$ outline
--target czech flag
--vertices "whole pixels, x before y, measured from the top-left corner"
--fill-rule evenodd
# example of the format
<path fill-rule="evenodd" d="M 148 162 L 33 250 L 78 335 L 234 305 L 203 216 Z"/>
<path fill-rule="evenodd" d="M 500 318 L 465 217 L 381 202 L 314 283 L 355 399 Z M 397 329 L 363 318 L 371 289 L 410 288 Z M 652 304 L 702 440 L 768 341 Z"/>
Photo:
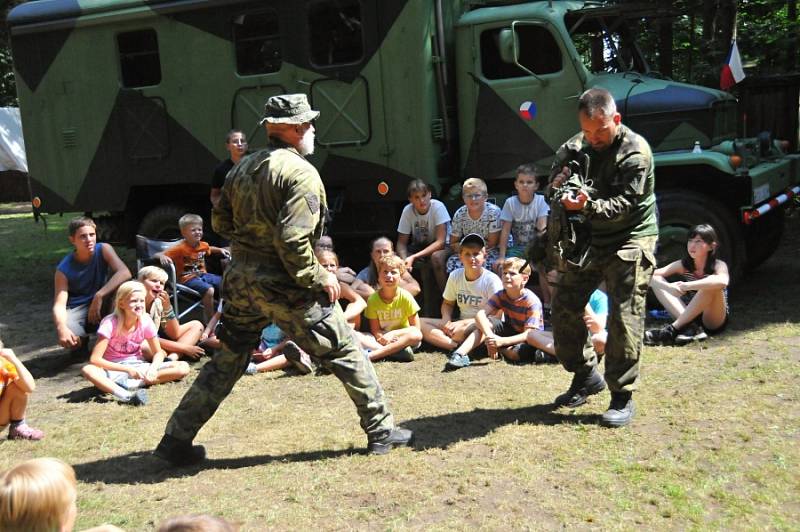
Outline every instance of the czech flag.
<path fill-rule="evenodd" d="M 725 64 L 722 69 L 720 77 L 720 85 L 722 90 L 726 90 L 743 80 L 746 77 L 742 67 L 741 60 L 736 41 L 734 40 L 733 42 Z"/>

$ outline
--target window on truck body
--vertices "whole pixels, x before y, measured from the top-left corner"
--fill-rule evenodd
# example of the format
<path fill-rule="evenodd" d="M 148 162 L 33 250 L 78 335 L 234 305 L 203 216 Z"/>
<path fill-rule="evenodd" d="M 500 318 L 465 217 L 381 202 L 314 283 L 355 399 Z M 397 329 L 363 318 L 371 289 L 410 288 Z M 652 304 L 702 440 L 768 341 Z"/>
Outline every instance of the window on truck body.
<path fill-rule="evenodd" d="M 157 34 L 154 29 L 145 29 L 116 34 L 120 65 L 120 70 L 122 85 L 127 88 L 136 88 L 157 85 L 161 82 L 161 71 L 159 50 Z"/>
<path fill-rule="evenodd" d="M 280 70 L 282 63 L 282 54 L 278 13 L 273 9 L 239 15 L 233 19 L 233 32 L 237 73 L 241 75 L 253 75 L 276 72 Z"/>

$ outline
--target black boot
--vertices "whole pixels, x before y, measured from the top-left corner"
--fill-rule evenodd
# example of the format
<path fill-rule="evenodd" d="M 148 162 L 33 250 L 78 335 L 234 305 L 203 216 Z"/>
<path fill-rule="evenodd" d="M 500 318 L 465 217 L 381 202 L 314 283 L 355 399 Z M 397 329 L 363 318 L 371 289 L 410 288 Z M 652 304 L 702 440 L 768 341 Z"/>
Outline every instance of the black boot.
<path fill-rule="evenodd" d="M 378 436 L 368 435 L 368 452 L 371 454 L 377 454 L 381 455 L 387 453 L 395 447 L 404 446 L 408 446 L 413 442 L 414 434 L 411 430 L 399 427 L 394 427 L 391 431 L 383 433 Z"/>
<path fill-rule="evenodd" d="M 602 376 L 597 372 L 596 368 L 592 368 L 588 372 L 585 370 L 574 373 L 571 385 L 567 391 L 556 398 L 554 402 L 556 406 L 565 406 L 569 408 L 573 408 L 585 404 L 588 396 L 596 394 L 602 391 L 606 386 L 605 382 Z"/>
<path fill-rule="evenodd" d="M 154 452 L 155 456 L 163 459 L 175 466 L 189 466 L 199 463 L 204 460 L 206 455 L 205 448 L 201 445 L 192 445 L 192 441 L 187 441 L 179 440 L 165 433 Z"/>
<path fill-rule="evenodd" d="M 635 408 L 631 392 L 612 392 L 610 405 L 608 409 L 602 416 L 601 424 L 607 427 L 616 428 L 628 425 L 633 419 L 635 412 Z"/>

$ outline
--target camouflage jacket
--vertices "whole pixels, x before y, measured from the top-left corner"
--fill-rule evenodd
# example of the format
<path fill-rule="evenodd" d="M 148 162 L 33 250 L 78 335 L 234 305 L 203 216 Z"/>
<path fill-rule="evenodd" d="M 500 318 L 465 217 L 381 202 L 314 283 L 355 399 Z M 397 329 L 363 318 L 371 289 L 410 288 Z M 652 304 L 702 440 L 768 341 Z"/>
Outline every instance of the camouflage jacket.
<path fill-rule="evenodd" d="M 609 148 L 601 152 L 596 151 L 584 141 L 582 133 L 575 135 L 558 149 L 551 171 L 551 180 L 576 153 L 586 153 L 589 157 L 587 183 L 596 190 L 587 203 L 584 211 L 591 223 L 592 246 L 601 249 L 616 249 L 623 243 L 633 238 L 658 235 L 656 215 L 654 164 L 651 150 L 646 140 L 625 126 L 620 124 L 615 139 Z"/>
<path fill-rule="evenodd" d="M 322 233 L 327 207 L 324 187 L 318 172 L 295 148 L 271 137 L 269 148 L 246 156 L 231 170 L 226 179 L 218 206 L 212 211 L 212 223 L 215 231 L 231 241 L 233 259 L 248 262 L 258 261 L 270 284 L 282 291 L 295 286 L 304 289 L 321 289 L 326 273 L 314 256 L 313 245 Z"/>

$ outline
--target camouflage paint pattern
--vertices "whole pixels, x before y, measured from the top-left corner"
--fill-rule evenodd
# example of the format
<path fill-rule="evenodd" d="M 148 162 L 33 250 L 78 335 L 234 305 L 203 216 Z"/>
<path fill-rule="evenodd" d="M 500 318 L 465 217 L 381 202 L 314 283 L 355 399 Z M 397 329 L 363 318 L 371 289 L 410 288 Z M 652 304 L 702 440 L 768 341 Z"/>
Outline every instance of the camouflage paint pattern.
<path fill-rule="evenodd" d="M 454 186 L 468 176 L 486 179 L 498 204 L 511 189 L 514 169 L 522 162 L 548 167 L 558 146 L 578 128 L 573 110 L 576 96 L 593 85 L 610 90 L 626 123 L 647 138 L 654 150 L 659 192 L 687 195 L 696 202 L 711 205 L 726 227 L 716 229 L 726 237 L 722 252 L 733 267 L 747 258 L 733 253 L 734 242 L 748 238 L 748 246 L 759 241 L 741 222 L 741 212 L 773 197 L 800 181 L 800 156 L 787 156 L 774 147 L 761 154 L 757 143 L 735 142 L 747 163 L 738 169 L 730 165 L 737 113 L 735 98 L 723 92 L 668 80 L 640 71 L 589 71 L 569 29 L 578 18 L 605 17 L 612 28 L 627 7 L 576 1 L 547 2 L 442 0 L 441 22 L 431 0 L 358 0 L 361 55 L 350 60 L 318 65 L 310 55 L 314 34 L 308 14 L 321 5 L 346 8 L 316 0 L 53 0 L 21 4 L 9 13 L 8 21 L 29 164 L 32 195 L 42 200 L 41 212 L 104 212 L 130 241 L 148 215 L 164 204 L 207 214 L 210 176 L 216 161 L 225 155 L 223 137 L 230 127 L 246 131 L 254 149 L 265 146 L 266 138 L 257 125 L 262 102 L 273 94 L 303 92 L 322 114 L 317 123 L 317 151 L 311 160 L 324 176 L 333 218 L 329 228 L 334 237 L 366 237 L 392 233 L 405 201 L 405 186 L 412 177 L 427 180 L 452 209 L 460 197 Z M 483 33 L 507 29 L 517 33 L 524 27 L 545 28 L 561 58 L 561 69 L 540 76 L 522 75 L 493 79 L 486 75 L 481 51 Z M 278 22 L 279 69 L 244 75 L 237 70 L 237 28 L 241 21 L 259 12 Z M 160 79 L 148 86 L 124 86 L 118 35 L 152 30 L 157 35 Z M 666 240 L 681 240 L 681 231 L 702 220 L 677 214 L 663 232 Z M 535 102 L 537 113 L 529 119 L 520 118 L 521 103 Z M 377 189 L 381 181 L 390 185 L 384 196 Z M 432 44 L 441 36 L 445 54 Z M 704 153 L 691 153 L 696 139 Z M 441 88 L 436 72 L 444 72 Z"/>

